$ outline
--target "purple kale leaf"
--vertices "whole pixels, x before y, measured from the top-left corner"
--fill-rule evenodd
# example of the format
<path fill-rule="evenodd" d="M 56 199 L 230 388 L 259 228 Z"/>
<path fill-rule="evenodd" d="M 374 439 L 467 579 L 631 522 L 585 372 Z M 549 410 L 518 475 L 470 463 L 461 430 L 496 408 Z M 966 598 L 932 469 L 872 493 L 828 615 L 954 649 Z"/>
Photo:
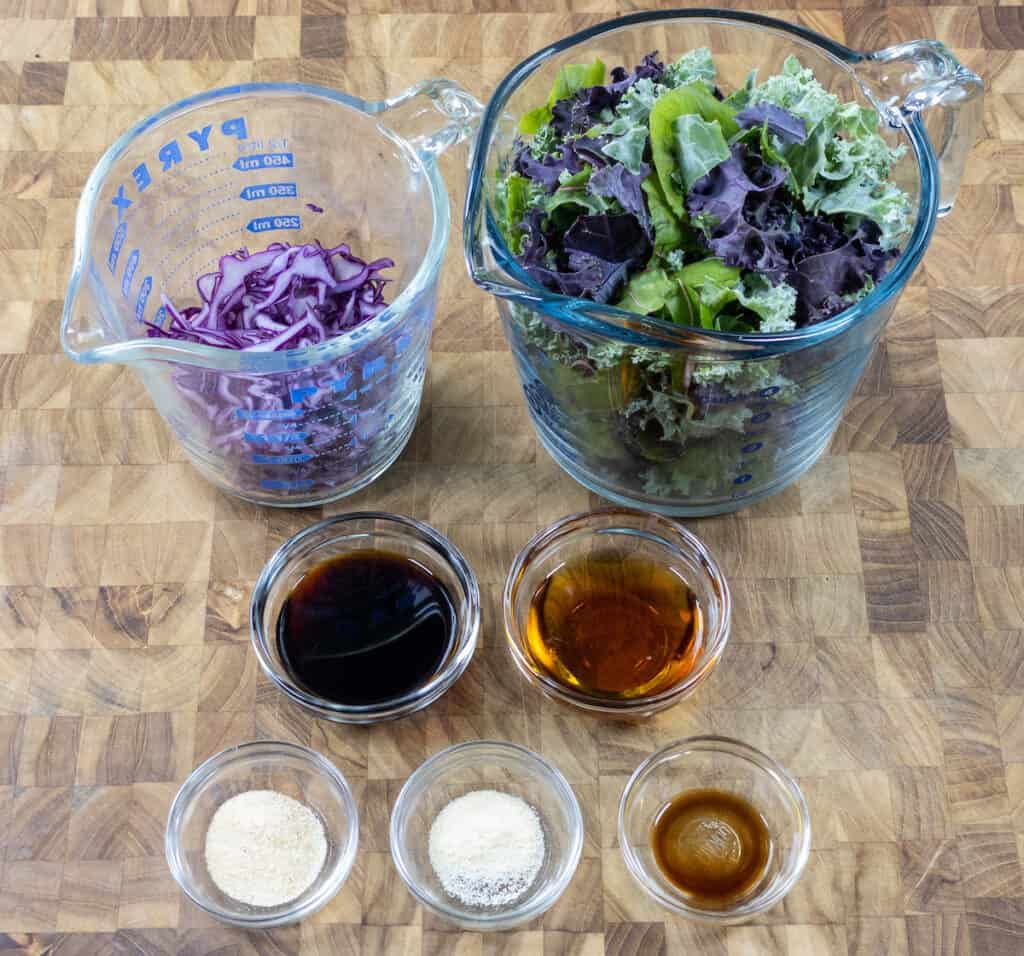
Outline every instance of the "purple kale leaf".
<path fill-rule="evenodd" d="M 578 90 L 571 96 L 558 101 L 552 107 L 551 127 L 561 137 L 583 134 L 599 121 L 604 110 L 613 110 L 621 98 L 621 94 L 603 86 L 595 86 Z"/>
<path fill-rule="evenodd" d="M 641 185 L 651 170 L 646 164 L 641 164 L 639 174 L 631 173 L 621 162 L 595 171 L 588 180 L 588 191 L 594 195 L 618 200 L 624 211 L 631 213 L 635 216 L 648 239 L 653 241 L 653 232 Z"/>
<path fill-rule="evenodd" d="M 801 227 L 802 250 L 792 268 L 783 277 L 798 292 L 796 319 L 799 326 L 815 324 L 832 317 L 845 309 L 844 296 L 861 290 L 869 278 L 876 283 L 882 279 L 892 262 L 900 254 L 898 249 L 883 249 L 879 242 L 881 231 L 876 222 L 863 219 L 851 235 L 844 235 L 834 223 L 823 221 L 822 217 L 809 217 Z"/>
<path fill-rule="evenodd" d="M 635 216 L 629 213 L 613 215 L 594 215 L 580 216 L 566 232 L 563 239 L 563 247 L 567 253 L 577 252 L 597 257 L 606 261 L 627 262 L 638 262 L 645 259 L 651 252 L 651 244 Z"/>
<path fill-rule="evenodd" d="M 696 222 L 709 223 L 708 245 L 713 253 L 728 265 L 764 272 L 773 272 L 786 268 L 792 257 L 792 234 L 789 230 L 784 201 L 776 195 L 787 178 L 784 170 L 766 163 L 757 154 L 738 144 L 731 147 L 731 156 L 694 183 L 687 198 L 687 210 Z"/>
<path fill-rule="evenodd" d="M 545 232 L 543 214 L 538 210 L 531 210 L 523 221 L 525 236 L 519 260 L 531 277 L 553 291 L 575 298 L 584 298 L 603 303 L 612 300 L 627 280 L 631 269 L 643 267 L 652 251 L 650 243 L 634 214 L 580 216 L 559 240 L 557 235 Z"/>
<path fill-rule="evenodd" d="M 806 125 L 803 120 L 783 108 L 768 102 L 762 102 L 744 109 L 735 116 L 736 122 L 743 128 L 760 127 L 767 123 L 769 131 L 776 135 L 784 145 L 801 144 L 805 142 L 807 135 Z"/>
<path fill-rule="evenodd" d="M 565 172 L 571 175 L 581 171 L 582 166 L 575 150 L 571 148 L 571 144 L 560 146 L 557 152 L 539 160 L 533 156 L 526 144 L 520 144 L 515 153 L 513 161 L 514 170 L 543 186 L 546 192 L 552 193 L 559 187 L 559 177 Z"/>
<path fill-rule="evenodd" d="M 658 83 L 662 78 L 665 68 L 663 63 L 657 60 L 657 50 L 644 56 L 643 60 L 631 73 L 621 66 L 615 67 L 612 71 L 609 89 L 621 95 L 638 80 L 644 78 L 649 79 L 654 83 Z"/>
<path fill-rule="evenodd" d="M 845 232 L 842 218 L 804 214 L 785 189 L 786 171 L 770 164 L 740 144 L 731 147 L 732 155 L 695 183 L 687 198 L 687 209 L 694 221 L 706 224 L 705 242 L 712 253 L 729 265 L 756 272 L 775 282 L 785 281 L 797 290 L 796 323 L 801 327 L 827 320 L 847 307 L 843 297 L 861 290 L 870 279 L 876 282 L 882 278 L 899 250 L 884 250 L 879 243 L 881 231 L 877 224 L 864 218 L 852 233 Z"/>

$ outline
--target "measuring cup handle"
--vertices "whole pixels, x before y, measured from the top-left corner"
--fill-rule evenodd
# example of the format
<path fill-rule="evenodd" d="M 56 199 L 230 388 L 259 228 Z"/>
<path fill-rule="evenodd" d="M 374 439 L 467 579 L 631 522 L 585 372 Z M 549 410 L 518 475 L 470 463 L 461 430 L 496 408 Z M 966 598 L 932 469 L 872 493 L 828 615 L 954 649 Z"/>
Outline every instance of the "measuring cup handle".
<path fill-rule="evenodd" d="M 433 159 L 450 147 L 457 144 L 474 133 L 485 108 L 474 96 L 458 84 L 446 79 L 430 79 L 417 84 L 394 97 L 382 102 L 380 107 L 383 114 L 380 125 L 408 142 L 422 156 Z"/>
<path fill-rule="evenodd" d="M 952 210 L 970 151 L 982 126 L 984 83 L 979 76 L 962 65 L 945 45 L 936 40 L 917 40 L 895 45 L 866 55 L 855 68 L 862 84 L 891 123 L 900 124 L 918 114 L 927 111 L 926 124 L 937 160 L 939 176 L 939 217 Z"/>

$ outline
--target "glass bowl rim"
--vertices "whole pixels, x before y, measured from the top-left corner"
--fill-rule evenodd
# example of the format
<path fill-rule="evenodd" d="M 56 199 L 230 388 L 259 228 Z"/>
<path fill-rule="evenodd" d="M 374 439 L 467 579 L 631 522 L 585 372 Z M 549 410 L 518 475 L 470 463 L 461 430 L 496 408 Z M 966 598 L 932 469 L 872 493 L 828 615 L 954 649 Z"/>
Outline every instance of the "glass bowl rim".
<path fill-rule="evenodd" d="M 476 649 L 481 621 L 481 602 L 479 586 L 475 573 L 458 548 L 444 535 L 425 523 L 404 515 L 379 511 L 355 511 L 332 516 L 310 524 L 283 542 L 265 563 L 254 586 L 250 600 L 250 640 L 263 671 L 290 699 L 323 716 L 340 722 L 369 723 L 402 717 L 427 706 L 450 688 L 466 669 Z M 275 665 L 267 649 L 268 641 L 263 624 L 263 616 L 271 590 L 295 558 L 303 556 L 303 548 L 328 531 L 337 532 L 326 537 L 324 542 L 342 538 L 344 527 L 366 520 L 386 522 L 404 535 L 429 545 L 454 573 L 465 593 L 466 613 L 458 619 L 453 651 L 439 671 L 424 684 L 390 701 L 363 705 L 341 705 L 307 692 Z M 377 529 L 366 534 L 376 535 Z"/>
<path fill-rule="evenodd" d="M 869 53 L 860 52 L 807 27 L 746 10 L 697 7 L 647 10 L 608 19 L 574 32 L 532 53 L 505 74 L 487 103 L 473 147 L 463 217 L 463 257 L 472 280 L 490 292 L 521 301 L 572 328 L 614 338 L 642 336 L 644 345 L 660 338 L 666 347 L 696 343 L 744 357 L 752 350 L 783 350 L 802 349 L 829 339 L 855 325 L 863 323 L 903 290 L 924 255 L 933 232 L 939 209 L 937 161 L 920 112 L 907 117 L 902 129 L 914 151 L 920 184 L 916 223 L 898 260 L 868 296 L 824 322 L 788 332 L 764 333 L 737 333 L 677 327 L 666 322 L 586 300 L 567 297 L 548 290 L 528 277 L 512 256 L 491 214 L 484 187 L 487 158 L 497 124 L 506 111 L 508 100 L 531 75 L 549 59 L 618 31 L 659 22 L 693 20 L 758 28 L 785 35 L 812 46 L 856 78 L 852 67 L 871 58 Z M 479 265 L 477 249 L 485 244 L 494 251 L 501 282 L 511 280 L 516 289 L 501 291 Z"/>
<path fill-rule="evenodd" d="M 175 881 L 189 899 L 207 913 L 225 923 L 249 929 L 275 926 L 298 921 L 321 909 L 335 896 L 347 879 L 356 859 L 359 840 L 359 812 L 352 790 L 343 774 L 330 760 L 308 747 L 288 741 L 276 740 L 252 740 L 226 748 L 212 755 L 196 767 L 180 786 L 171 804 L 165 828 L 164 851 L 167 864 Z M 198 795 L 201 789 L 223 771 L 247 759 L 260 758 L 273 761 L 282 756 L 290 756 L 303 762 L 310 772 L 323 778 L 337 795 L 347 817 L 347 824 L 338 843 L 340 852 L 337 862 L 325 880 L 323 870 L 313 883 L 323 882 L 315 895 L 303 905 L 293 907 L 289 904 L 267 909 L 280 910 L 266 915 L 229 911 L 198 895 L 185 875 L 185 869 L 181 863 L 181 825 L 184 814 Z"/>
<path fill-rule="evenodd" d="M 641 762 L 630 777 L 620 797 L 617 820 L 617 835 L 622 856 L 633 877 L 649 895 L 666 908 L 686 917 L 713 923 L 730 923 L 742 921 L 775 905 L 785 897 L 802 875 L 810 854 L 812 835 L 810 811 L 802 790 L 792 775 L 774 759 L 756 748 L 737 739 L 719 735 L 695 735 L 676 740 L 655 751 Z M 744 761 L 773 782 L 795 807 L 799 823 L 795 833 L 797 843 L 796 858 L 786 879 L 763 896 L 753 898 L 733 909 L 718 911 L 691 907 L 679 897 L 666 892 L 649 878 L 627 835 L 627 816 L 632 796 L 638 785 L 667 761 L 677 756 L 683 757 L 695 752 L 706 752 L 726 754 Z"/>
<path fill-rule="evenodd" d="M 507 574 L 502 594 L 502 612 L 507 646 L 516 666 L 529 682 L 539 685 L 542 690 L 554 697 L 587 710 L 627 716 L 645 711 L 650 708 L 660 709 L 692 692 L 710 673 L 724 652 L 730 635 L 732 602 L 727 581 L 717 561 L 701 538 L 680 523 L 663 515 L 623 506 L 609 506 L 564 516 L 537 532 L 517 554 Z M 523 649 L 520 630 L 514 619 L 514 608 L 519 580 L 530 563 L 542 555 L 547 547 L 570 535 L 607 533 L 614 528 L 596 530 L 588 526 L 595 518 L 616 517 L 654 522 L 663 532 L 678 537 L 682 542 L 673 543 L 660 535 L 645 537 L 696 560 L 715 586 L 719 605 L 719 625 L 705 643 L 700 665 L 679 682 L 656 694 L 621 700 L 593 695 L 568 688 L 534 668 Z"/>
<path fill-rule="evenodd" d="M 585 823 L 579 801 L 569 782 L 557 767 L 529 748 L 509 741 L 490 739 L 477 739 L 452 745 L 435 753 L 418 766 L 404 783 L 395 801 L 389 824 L 389 844 L 394 865 L 406 886 L 417 901 L 426 908 L 464 926 L 472 925 L 480 931 L 526 922 L 546 911 L 559 899 L 574 875 L 580 862 L 585 835 Z M 416 788 L 428 774 L 461 756 L 473 756 L 476 751 L 504 751 L 522 760 L 534 768 L 534 777 L 549 783 L 570 816 L 570 832 L 567 850 L 562 855 L 556 875 L 539 893 L 531 894 L 521 903 L 489 913 L 470 912 L 437 901 L 427 896 L 412 877 L 406 864 L 404 843 L 399 836 L 399 815 L 413 799 Z"/>

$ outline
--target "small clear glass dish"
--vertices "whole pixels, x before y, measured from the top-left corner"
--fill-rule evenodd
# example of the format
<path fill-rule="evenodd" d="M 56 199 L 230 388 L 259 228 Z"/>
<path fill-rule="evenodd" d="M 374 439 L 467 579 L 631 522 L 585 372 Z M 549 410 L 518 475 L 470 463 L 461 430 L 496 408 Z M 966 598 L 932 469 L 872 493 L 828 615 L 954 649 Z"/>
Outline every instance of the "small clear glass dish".
<path fill-rule="evenodd" d="M 345 723 L 365 724 L 404 717 L 427 706 L 449 690 L 469 664 L 476 646 L 480 625 L 480 596 L 476 576 L 458 549 L 438 531 L 412 518 L 379 512 L 356 512 L 329 518 L 309 526 L 285 542 L 266 563 L 253 590 L 250 608 L 250 636 L 260 665 L 273 682 L 293 700 L 322 717 Z M 455 632 L 450 651 L 438 671 L 420 686 L 397 698 L 369 705 L 344 705 L 318 696 L 296 682 L 284 664 L 276 638 L 277 624 L 282 606 L 296 584 L 309 570 L 329 559 L 362 549 L 377 549 L 411 558 L 436 578 L 447 591 L 455 611 Z"/>
<path fill-rule="evenodd" d="M 169 812 L 165 836 L 165 855 L 172 875 L 187 896 L 197 905 L 220 921 L 251 930 L 299 921 L 320 909 L 334 897 L 350 873 L 356 855 L 359 829 L 357 806 L 346 780 L 330 761 L 304 746 L 279 741 L 254 741 L 229 748 L 209 758 L 192 772 L 178 792 Z M 302 802 L 315 812 L 323 825 L 328 847 L 326 860 L 314 883 L 295 899 L 276 907 L 256 907 L 237 901 L 223 893 L 214 882 L 205 864 L 205 838 L 213 815 L 224 802 L 237 794 L 258 789 L 274 790 Z"/>
<path fill-rule="evenodd" d="M 409 778 L 397 797 L 390 824 L 390 847 L 395 866 L 413 896 L 429 910 L 467 930 L 479 932 L 505 930 L 529 921 L 544 913 L 558 900 L 573 876 L 583 851 L 584 824 L 578 800 L 561 772 L 529 749 L 506 742 L 479 740 L 448 747 L 424 762 Z M 520 797 L 536 810 L 542 822 L 545 842 L 544 860 L 532 885 L 514 903 L 499 907 L 467 906 L 445 892 L 428 858 L 429 832 L 438 813 L 457 797 L 480 789 L 492 789 Z"/>
<path fill-rule="evenodd" d="M 811 843 L 810 812 L 800 788 L 790 774 L 774 760 L 747 744 L 720 736 L 684 738 L 652 754 L 636 769 L 625 788 L 619 805 L 618 838 L 627 867 L 644 890 L 662 906 L 686 918 L 726 924 L 742 922 L 780 902 L 798 880 L 808 860 Z M 760 812 L 768 828 L 772 847 L 765 873 L 747 894 L 725 908 L 713 909 L 698 906 L 663 875 L 655 860 L 650 844 L 652 828 L 659 812 L 683 791 L 708 788 L 723 790 L 744 798 Z"/>
<path fill-rule="evenodd" d="M 709 675 L 725 649 L 730 627 L 731 600 L 726 581 L 718 565 L 702 541 L 675 521 L 655 514 L 624 508 L 611 507 L 565 517 L 535 535 L 516 557 L 507 576 L 503 596 L 503 613 L 508 647 L 515 664 L 527 680 L 549 696 L 589 710 L 625 717 L 644 717 L 668 708 L 693 692 Z M 703 616 L 700 648 L 688 673 L 678 682 L 657 693 L 632 697 L 591 693 L 567 686 L 553 678 L 534 658 L 528 647 L 527 628 L 531 602 L 541 583 L 566 561 L 613 548 L 644 556 L 677 574 L 695 595 Z"/>

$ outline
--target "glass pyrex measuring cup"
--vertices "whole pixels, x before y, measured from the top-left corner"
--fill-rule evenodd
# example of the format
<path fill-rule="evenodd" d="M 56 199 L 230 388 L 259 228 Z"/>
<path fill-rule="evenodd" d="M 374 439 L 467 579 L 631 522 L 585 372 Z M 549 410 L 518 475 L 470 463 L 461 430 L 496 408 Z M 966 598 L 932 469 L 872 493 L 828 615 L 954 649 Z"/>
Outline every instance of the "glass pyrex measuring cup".
<path fill-rule="evenodd" d="M 196 468 L 222 489 L 262 504 L 293 506 L 316 504 L 349 494 L 373 480 L 397 458 L 414 428 L 422 390 L 440 266 L 450 229 L 448 198 L 434 160 L 471 130 L 481 107 L 467 92 L 447 80 L 430 80 L 382 102 L 369 102 L 332 90 L 297 84 L 253 84 L 215 90 L 175 103 L 136 125 L 109 148 L 88 180 L 78 210 L 72 275 L 62 321 L 63 348 L 76 361 L 124 363 L 135 370 Z M 216 270 L 220 257 L 244 247 L 255 253 L 274 242 L 303 243 L 317 239 L 327 248 L 346 242 L 362 259 L 392 258 L 387 308 L 362 326 L 314 346 L 280 351 L 238 351 L 147 335 L 146 322 L 165 325 L 164 297 L 180 309 L 197 303 L 196 278 Z"/>
<path fill-rule="evenodd" d="M 751 13 L 691 10 L 636 14 L 593 27 L 543 49 L 514 69 L 499 85 L 482 120 L 475 150 L 466 209 L 465 253 L 473 280 L 496 296 L 536 430 L 554 459 L 579 482 L 612 500 L 669 514 L 698 516 L 730 511 L 780 491 L 807 469 L 825 449 L 904 286 L 926 250 L 936 219 L 951 210 L 962 171 L 981 120 L 983 83 L 937 41 L 915 41 L 865 55 L 808 30 Z M 718 84 L 727 92 L 742 86 L 752 68 L 762 79 L 780 71 L 787 56 L 796 55 L 829 91 L 879 110 L 885 139 L 908 147 L 892 178 L 911 195 L 913 229 L 891 271 L 866 297 L 829 321 L 792 332 L 759 335 L 722 333 L 680 326 L 551 292 L 535 283 L 512 257 L 495 220 L 496 178 L 509 162 L 520 116 L 545 102 L 559 68 L 570 63 L 636 64 L 652 50 L 668 61 L 696 47 L 709 47 L 718 67 Z"/>

